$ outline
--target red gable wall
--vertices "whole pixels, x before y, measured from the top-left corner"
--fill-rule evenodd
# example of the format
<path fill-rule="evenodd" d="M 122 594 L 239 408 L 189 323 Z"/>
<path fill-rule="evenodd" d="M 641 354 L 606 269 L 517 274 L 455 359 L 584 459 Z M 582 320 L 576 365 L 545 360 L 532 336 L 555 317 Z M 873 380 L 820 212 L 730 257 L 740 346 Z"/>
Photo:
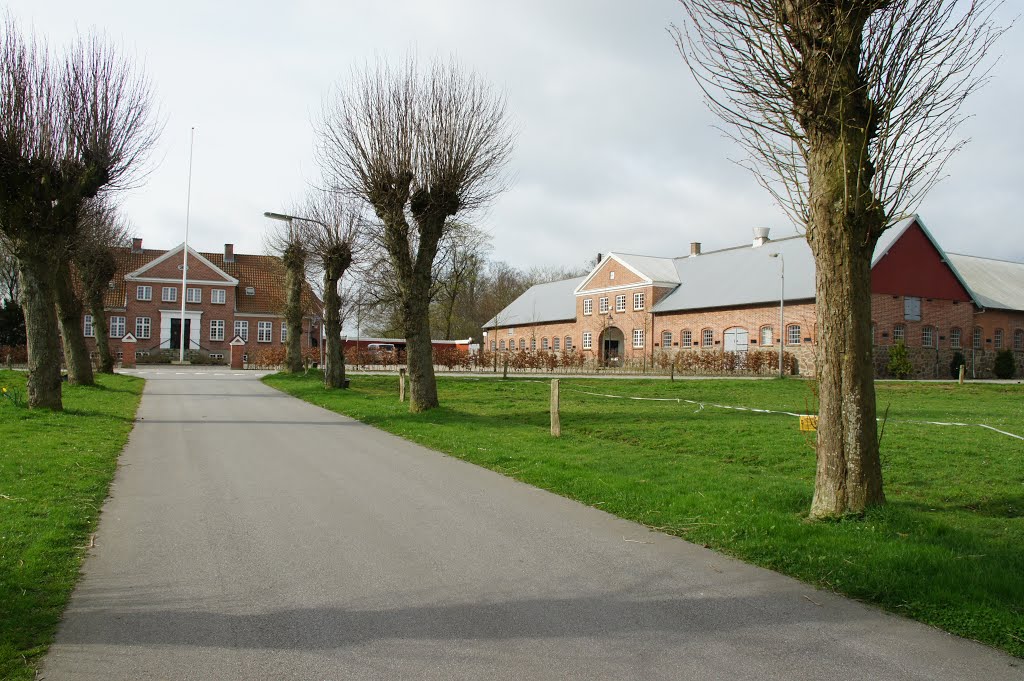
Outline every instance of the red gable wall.
<path fill-rule="evenodd" d="M 872 270 L 872 293 L 965 301 L 970 301 L 969 295 L 921 228 L 915 223 L 896 241 Z"/>

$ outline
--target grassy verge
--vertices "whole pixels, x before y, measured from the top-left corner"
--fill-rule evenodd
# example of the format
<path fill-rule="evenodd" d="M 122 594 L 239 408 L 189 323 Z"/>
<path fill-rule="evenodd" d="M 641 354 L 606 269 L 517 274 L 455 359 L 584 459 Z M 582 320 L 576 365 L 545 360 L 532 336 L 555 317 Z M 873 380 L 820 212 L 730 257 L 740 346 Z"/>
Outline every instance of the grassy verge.
<path fill-rule="evenodd" d="M 64 413 L 38 412 L 15 406 L 10 399 L 0 398 L 0 679 L 33 679 L 38 661 L 51 642 L 60 617 L 78 577 L 80 566 L 116 467 L 117 459 L 131 430 L 144 383 L 140 379 L 122 376 L 97 376 L 97 387 L 64 386 Z M 10 395 L 24 394 L 25 374 L 0 370 L 0 386 L 7 386 Z"/>
<path fill-rule="evenodd" d="M 264 381 L 290 394 L 526 482 L 823 587 L 1024 656 L 1024 442 L 983 428 L 927 425 L 919 420 L 983 424 L 1024 435 L 1024 386 L 879 383 L 879 413 L 889 412 L 881 445 L 888 503 L 860 518 L 828 523 L 806 522 L 814 476 L 813 436 L 799 431 L 794 417 L 729 410 L 674 401 L 637 401 L 594 396 L 585 392 L 686 400 L 798 412 L 814 411 L 812 384 L 804 381 L 722 381 L 562 380 L 562 439 L 548 437 L 548 383 L 543 381 L 439 378 L 441 408 L 413 417 L 397 401 L 397 378 L 353 376 L 352 390 L 327 392 L 313 376 L 273 375 Z"/>

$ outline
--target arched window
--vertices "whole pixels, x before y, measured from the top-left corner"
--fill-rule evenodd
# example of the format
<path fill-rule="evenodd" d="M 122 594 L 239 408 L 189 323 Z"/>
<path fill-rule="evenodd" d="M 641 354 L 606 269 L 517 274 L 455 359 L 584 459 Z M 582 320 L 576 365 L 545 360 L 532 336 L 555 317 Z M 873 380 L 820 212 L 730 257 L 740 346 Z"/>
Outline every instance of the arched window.
<path fill-rule="evenodd" d="M 974 327 L 973 334 L 972 343 L 974 349 L 981 349 L 982 347 L 983 331 L 981 327 Z"/>
<path fill-rule="evenodd" d="M 701 333 L 702 333 L 702 338 L 701 342 L 703 347 L 713 347 L 714 338 L 713 329 L 703 329 Z"/>
<path fill-rule="evenodd" d="M 921 343 L 923 348 L 932 348 L 935 344 L 935 339 L 934 328 L 930 326 L 924 326 L 922 329 Z"/>
<path fill-rule="evenodd" d="M 960 349 L 962 341 L 962 333 L 961 329 L 957 327 L 953 327 L 950 331 L 950 347 L 953 349 Z"/>
<path fill-rule="evenodd" d="M 542 337 L 541 342 L 541 346 L 542 350 L 548 350 L 549 348 L 549 341 L 547 337 Z"/>
<path fill-rule="evenodd" d="M 771 326 L 762 326 L 759 332 L 759 341 L 761 346 L 769 346 L 773 345 L 773 334 Z"/>
<path fill-rule="evenodd" d="M 662 338 L 662 346 L 665 348 L 670 348 L 672 345 L 672 331 L 663 331 Z"/>
<path fill-rule="evenodd" d="M 505 340 L 503 339 L 499 341 L 499 349 L 503 351 L 505 350 Z"/>
<path fill-rule="evenodd" d="M 530 338 L 530 350 L 534 352 L 537 348 L 537 340 L 535 336 Z"/>
<path fill-rule="evenodd" d="M 1013 346 L 1015 351 L 1024 352 L 1024 329 L 1017 329 L 1014 333 L 1014 341 Z"/>
<path fill-rule="evenodd" d="M 893 344 L 901 343 L 905 343 L 905 336 L 906 328 L 904 324 L 896 324 L 893 329 Z"/>
<path fill-rule="evenodd" d="M 524 351 L 526 350 L 526 342 L 525 338 L 520 338 L 519 341 L 519 350 Z"/>
<path fill-rule="evenodd" d="M 571 336 L 565 336 L 564 343 L 564 347 L 566 351 L 568 351 L 572 349 L 572 340 Z"/>
<path fill-rule="evenodd" d="M 787 326 L 787 330 L 786 341 L 788 345 L 796 345 L 801 343 L 801 329 L 800 325 L 793 324 Z"/>
<path fill-rule="evenodd" d="M 552 348 L 555 352 L 560 350 L 560 337 L 556 336 L 555 335 L 552 339 Z"/>
<path fill-rule="evenodd" d="M 996 329 L 994 332 L 994 349 L 998 350 L 1002 349 L 1003 343 L 1003 329 Z"/>
<path fill-rule="evenodd" d="M 693 342 L 692 333 L 689 329 L 685 329 L 680 332 L 680 348 L 688 348 L 692 347 Z"/>

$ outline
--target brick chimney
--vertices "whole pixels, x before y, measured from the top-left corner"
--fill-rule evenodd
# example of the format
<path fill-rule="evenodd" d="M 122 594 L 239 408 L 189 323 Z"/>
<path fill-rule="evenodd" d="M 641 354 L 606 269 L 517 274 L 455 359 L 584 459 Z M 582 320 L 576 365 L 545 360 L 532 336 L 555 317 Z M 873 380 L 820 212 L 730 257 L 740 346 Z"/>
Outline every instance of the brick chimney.
<path fill-rule="evenodd" d="M 753 230 L 753 240 L 752 247 L 757 248 L 762 246 L 770 240 L 769 237 L 770 228 L 764 227 L 755 227 Z"/>
<path fill-rule="evenodd" d="M 233 247 L 233 244 L 227 242 L 224 246 L 224 259 L 225 263 L 234 263 L 235 259 Z"/>
<path fill-rule="evenodd" d="M 132 243 L 131 252 L 135 254 L 140 254 L 143 250 L 142 244 L 143 242 L 142 238 L 136 237 L 132 239 Z"/>
<path fill-rule="evenodd" d="M 690 242 L 690 257 L 701 255 L 701 242 Z"/>

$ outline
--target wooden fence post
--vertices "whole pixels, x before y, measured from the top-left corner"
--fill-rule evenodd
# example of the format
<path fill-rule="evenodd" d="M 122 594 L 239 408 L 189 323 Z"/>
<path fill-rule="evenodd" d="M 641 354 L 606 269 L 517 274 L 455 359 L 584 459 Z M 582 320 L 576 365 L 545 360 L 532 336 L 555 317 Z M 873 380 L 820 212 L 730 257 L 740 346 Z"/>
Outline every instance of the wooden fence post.
<path fill-rule="evenodd" d="M 406 368 L 399 368 L 399 375 L 400 383 L 399 387 L 400 401 L 404 403 L 405 399 L 406 385 Z"/>
<path fill-rule="evenodd" d="M 550 416 L 551 422 L 551 435 L 554 437 L 560 437 L 561 433 L 559 406 L 559 379 L 552 379 L 551 384 Z"/>
<path fill-rule="evenodd" d="M 959 385 L 963 385 L 965 377 L 965 365 L 961 364 L 959 368 Z"/>
<path fill-rule="evenodd" d="M 675 365 L 674 358 L 675 360 L 674 356 L 672 359 L 672 363 L 670 365 L 670 378 L 674 383 L 674 363 Z"/>

